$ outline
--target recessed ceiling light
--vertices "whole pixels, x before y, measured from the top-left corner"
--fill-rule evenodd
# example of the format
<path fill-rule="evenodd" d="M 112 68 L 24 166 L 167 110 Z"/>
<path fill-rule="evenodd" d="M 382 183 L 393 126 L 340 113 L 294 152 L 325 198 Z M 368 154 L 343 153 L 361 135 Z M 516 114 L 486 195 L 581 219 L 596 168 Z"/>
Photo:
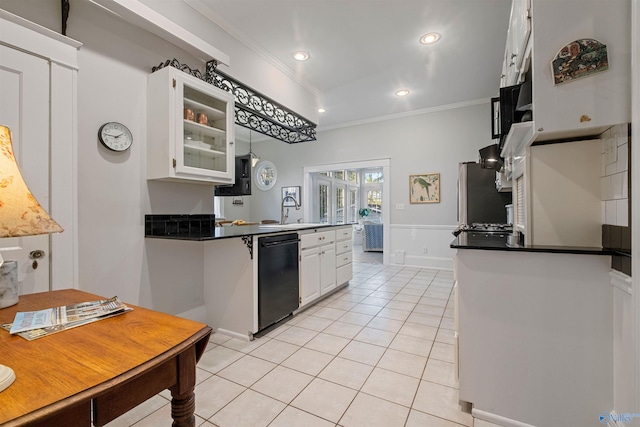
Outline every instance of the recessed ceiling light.
<path fill-rule="evenodd" d="M 308 52 L 304 51 L 298 51 L 293 54 L 294 59 L 295 59 L 299 61 L 304 61 L 308 60 L 310 56 Z"/>
<path fill-rule="evenodd" d="M 420 39 L 420 43 L 425 44 L 431 44 L 436 42 L 440 39 L 440 35 L 437 33 L 430 33 L 423 35 Z"/>
<path fill-rule="evenodd" d="M 404 90 L 399 90 L 395 92 L 396 95 L 400 97 L 403 97 L 408 95 L 409 94 L 409 90 L 403 89 Z"/>
<path fill-rule="evenodd" d="M 323 113 L 326 112 L 326 109 L 322 108 L 319 108 L 318 111 L 319 113 Z"/>

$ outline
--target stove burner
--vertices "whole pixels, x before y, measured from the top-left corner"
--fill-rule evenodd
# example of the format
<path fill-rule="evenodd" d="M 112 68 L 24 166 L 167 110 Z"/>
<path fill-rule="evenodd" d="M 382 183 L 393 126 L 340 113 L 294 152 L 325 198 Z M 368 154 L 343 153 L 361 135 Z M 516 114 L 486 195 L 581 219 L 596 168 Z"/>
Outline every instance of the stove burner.
<path fill-rule="evenodd" d="M 490 233 L 512 233 L 513 229 L 512 225 L 506 224 L 480 223 L 474 223 L 470 225 L 462 225 L 456 230 L 452 234 L 457 237 L 461 232 L 467 232 L 472 231 Z"/>
<path fill-rule="evenodd" d="M 502 224 L 482 223 L 473 223 L 467 230 L 480 231 L 512 231 L 512 226 L 507 224 Z"/>

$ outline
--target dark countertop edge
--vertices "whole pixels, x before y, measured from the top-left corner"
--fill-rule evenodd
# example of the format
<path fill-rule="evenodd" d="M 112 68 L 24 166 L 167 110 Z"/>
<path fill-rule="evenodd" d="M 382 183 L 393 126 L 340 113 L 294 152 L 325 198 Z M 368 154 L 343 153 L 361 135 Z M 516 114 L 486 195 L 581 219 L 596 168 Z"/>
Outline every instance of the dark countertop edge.
<path fill-rule="evenodd" d="M 145 235 L 145 238 L 176 240 L 189 241 L 207 241 L 241 237 L 246 236 L 264 235 L 269 234 L 290 233 L 305 230 L 325 228 L 334 227 L 351 226 L 354 224 L 318 224 L 301 227 L 282 228 L 266 227 L 260 227 L 259 225 L 243 226 L 232 226 L 216 227 L 216 231 L 222 231 L 225 235 L 207 236 L 199 236 L 195 237 L 172 235 L 163 236 Z"/>
<path fill-rule="evenodd" d="M 615 255 L 614 251 L 605 248 L 589 247 L 556 246 L 535 245 L 521 246 L 509 246 L 501 247 L 477 245 L 457 245 L 457 239 L 451 243 L 450 247 L 456 249 L 488 250 L 495 251 L 529 252 L 577 254 L 592 255 Z"/>

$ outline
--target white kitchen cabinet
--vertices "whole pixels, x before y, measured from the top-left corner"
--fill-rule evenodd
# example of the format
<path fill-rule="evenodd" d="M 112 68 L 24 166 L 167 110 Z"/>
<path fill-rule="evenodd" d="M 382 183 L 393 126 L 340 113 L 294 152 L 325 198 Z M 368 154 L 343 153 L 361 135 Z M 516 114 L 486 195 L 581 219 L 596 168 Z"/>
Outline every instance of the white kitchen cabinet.
<path fill-rule="evenodd" d="M 530 16 L 529 18 L 531 0 L 513 0 L 507 37 L 501 82 L 501 87 L 510 86 L 516 84 L 523 70 L 525 53 L 531 30 Z"/>
<path fill-rule="evenodd" d="M 320 259 L 319 255 L 320 251 L 320 247 L 315 247 L 301 250 L 300 259 L 300 305 L 303 306 L 320 297 Z"/>
<path fill-rule="evenodd" d="M 320 247 L 320 270 L 321 292 L 321 296 L 335 289 L 337 285 L 336 280 L 336 255 L 335 242 L 330 244 L 327 244 Z"/>
<path fill-rule="evenodd" d="M 336 285 L 339 286 L 348 282 L 353 276 L 352 262 L 353 258 L 353 242 L 352 235 L 353 231 L 352 226 L 347 226 L 345 227 L 340 227 L 336 229 Z"/>
<path fill-rule="evenodd" d="M 513 124 L 504 142 L 502 154 L 506 164 L 511 166 L 515 171 L 507 170 L 507 176 L 514 179 L 523 174 L 517 163 L 525 153 L 525 149 L 533 142 L 598 135 L 611 126 L 631 122 L 631 62 L 630 19 L 630 3 L 625 1 L 604 2 L 597 0 L 589 0 L 558 2 L 554 0 L 530 0 L 531 4 L 530 14 L 531 35 L 528 39 L 517 78 L 503 81 L 507 85 L 521 83 L 528 70 L 532 83 L 532 121 Z M 555 84 L 550 63 L 563 46 L 584 38 L 596 39 L 607 46 L 609 70 L 561 84 Z M 508 31 L 523 35 L 527 28 L 512 19 L 509 25 L 521 28 Z M 513 3 L 514 10 L 524 0 L 518 0 Z M 566 25 L 567 16 L 571 16 L 571 26 Z M 503 69 L 509 69 L 508 65 L 503 64 Z M 507 42 L 508 47 L 515 42 Z"/>
<path fill-rule="evenodd" d="M 533 35 L 532 54 L 534 130 L 538 133 L 536 140 L 543 140 L 599 134 L 612 125 L 630 122 L 631 88 L 630 68 L 631 51 L 630 24 L 629 16 L 631 5 L 628 1 L 603 2 L 598 0 L 563 2 L 552 0 L 532 0 L 532 29 Z M 561 48 L 571 42 L 585 38 L 593 38 L 605 44 L 608 50 L 609 70 L 563 84 L 554 85 L 550 63 Z M 567 27 L 566 20 L 570 14 L 572 24 Z"/>
<path fill-rule="evenodd" d="M 233 95 L 173 67 L 166 67 L 151 74 L 148 79 L 148 93 L 147 178 L 151 180 L 165 180 L 214 184 L 233 184 L 235 180 L 234 117 L 234 100 Z"/>
<path fill-rule="evenodd" d="M 313 230 L 300 232 L 300 305 L 303 306 L 313 301 L 336 288 L 336 255 L 335 240 L 336 234 L 335 230 L 325 231 L 320 231 L 317 229 Z"/>

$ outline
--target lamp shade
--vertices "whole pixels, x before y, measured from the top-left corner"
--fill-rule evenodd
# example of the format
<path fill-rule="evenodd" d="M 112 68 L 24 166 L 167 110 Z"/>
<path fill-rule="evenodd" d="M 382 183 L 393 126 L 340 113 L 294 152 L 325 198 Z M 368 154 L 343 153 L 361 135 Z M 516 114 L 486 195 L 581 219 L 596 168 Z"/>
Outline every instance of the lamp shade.
<path fill-rule="evenodd" d="M 0 238 L 26 236 L 62 232 L 63 228 L 52 219 L 32 194 L 26 184 L 21 174 L 12 149 L 11 131 L 8 127 L 0 125 Z"/>

